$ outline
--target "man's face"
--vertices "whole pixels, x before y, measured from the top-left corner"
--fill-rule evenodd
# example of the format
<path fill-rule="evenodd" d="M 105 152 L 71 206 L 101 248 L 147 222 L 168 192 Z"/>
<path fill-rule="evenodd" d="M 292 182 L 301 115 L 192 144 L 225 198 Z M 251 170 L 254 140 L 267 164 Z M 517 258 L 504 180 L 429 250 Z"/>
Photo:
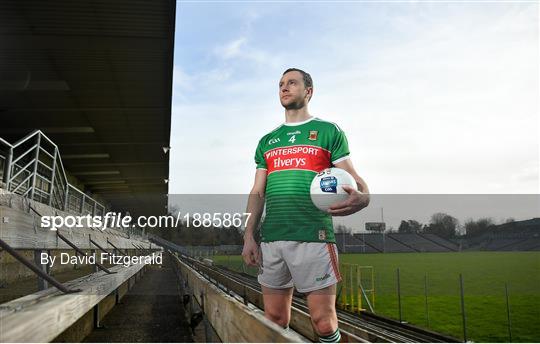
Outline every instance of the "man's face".
<path fill-rule="evenodd" d="M 299 109 L 306 105 L 312 92 L 312 87 L 306 88 L 304 84 L 302 74 L 297 71 L 292 71 L 283 75 L 279 83 L 279 93 L 280 101 L 282 105 L 285 109 Z"/>

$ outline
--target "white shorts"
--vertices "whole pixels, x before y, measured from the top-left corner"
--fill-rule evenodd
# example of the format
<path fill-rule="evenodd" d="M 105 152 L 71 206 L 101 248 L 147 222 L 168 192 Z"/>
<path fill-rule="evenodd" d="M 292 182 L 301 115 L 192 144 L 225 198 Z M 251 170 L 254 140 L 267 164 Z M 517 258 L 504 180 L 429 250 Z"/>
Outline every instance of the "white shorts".
<path fill-rule="evenodd" d="M 258 280 L 261 285 L 269 288 L 278 289 L 283 289 L 295 286 L 298 291 L 304 293 L 321 289 L 335 284 L 342 280 L 339 272 L 337 248 L 335 244 L 331 243 L 287 241 L 261 242 L 261 247 L 262 263 L 259 270 Z"/>

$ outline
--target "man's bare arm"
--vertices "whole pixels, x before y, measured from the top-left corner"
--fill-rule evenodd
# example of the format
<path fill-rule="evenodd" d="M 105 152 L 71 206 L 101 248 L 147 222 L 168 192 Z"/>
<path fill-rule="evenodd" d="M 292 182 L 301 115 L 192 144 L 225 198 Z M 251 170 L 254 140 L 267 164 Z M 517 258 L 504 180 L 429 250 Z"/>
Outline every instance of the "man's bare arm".
<path fill-rule="evenodd" d="M 364 193 L 369 194 L 369 190 L 367 185 L 363 179 L 358 175 L 352 163 L 351 159 L 346 159 L 344 160 L 339 162 L 335 164 L 335 166 L 344 170 L 351 174 L 357 183 L 358 189 L 360 192 Z"/>
<path fill-rule="evenodd" d="M 351 174 L 357 184 L 359 192 L 350 187 L 344 186 L 343 188 L 349 195 L 348 199 L 342 202 L 336 203 L 329 208 L 329 213 L 334 216 L 344 216 L 352 214 L 359 211 L 364 208 L 367 207 L 370 201 L 370 196 L 368 187 L 364 180 L 358 175 L 350 159 L 346 159 L 335 164 L 335 166 L 344 170 Z"/>
<path fill-rule="evenodd" d="M 246 212 L 251 214 L 247 222 L 244 235 L 244 245 L 242 253 L 243 258 L 247 265 L 257 266 L 259 262 L 259 256 L 258 247 L 253 236 L 255 230 L 259 224 L 264 207 L 265 199 L 266 177 L 267 171 L 262 169 L 257 169 L 255 177 L 254 185 L 250 193 L 248 200 L 247 208 Z"/>

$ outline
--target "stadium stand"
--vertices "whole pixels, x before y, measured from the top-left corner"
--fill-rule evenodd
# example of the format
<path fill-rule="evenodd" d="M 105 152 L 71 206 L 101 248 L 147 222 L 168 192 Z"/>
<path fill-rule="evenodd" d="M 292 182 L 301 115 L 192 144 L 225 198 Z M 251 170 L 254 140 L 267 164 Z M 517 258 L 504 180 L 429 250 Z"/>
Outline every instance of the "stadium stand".
<path fill-rule="evenodd" d="M 417 235 L 433 242 L 445 248 L 449 251 L 459 251 L 459 245 L 449 240 L 442 238 L 435 234 L 429 233 L 417 233 Z"/>
<path fill-rule="evenodd" d="M 374 234 L 371 233 L 367 234 L 354 234 L 354 237 L 359 240 L 365 242 L 365 244 L 374 248 L 380 252 L 415 252 L 415 250 L 386 235 L 385 234 L 384 239 L 382 234 Z"/>
<path fill-rule="evenodd" d="M 449 251 L 448 249 L 431 241 L 424 238 L 425 237 L 420 236 L 415 233 L 392 233 L 387 236 L 405 245 L 418 252 L 445 252 Z"/>
<path fill-rule="evenodd" d="M 383 240 L 383 235 L 379 233 L 336 233 L 336 242 L 340 253 L 379 253 L 384 252 L 388 253 L 397 252 L 446 252 L 469 251 L 523 251 L 540 250 L 540 217 L 527 220 L 511 222 L 491 227 L 488 231 L 474 237 L 458 237 L 454 239 L 446 239 L 432 233 L 386 233 Z"/>
<path fill-rule="evenodd" d="M 536 251 L 540 250 L 540 237 L 532 237 L 534 238 L 525 239 L 517 243 L 515 243 L 511 245 L 503 247 L 502 250 L 507 251 Z"/>
<path fill-rule="evenodd" d="M 348 233 L 336 233 L 336 243 L 338 247 L 339 253 L 376 253 L 381 252 L 376 248 L 368 245 L 361 240 L 359 240 L 352 235 Z"/>
<path fill-rule="evenodd" d="M 519 251 L 540 250 L 540 218 L 534 218 L 529 220 L 515 221 L 499 225 L 492 226 L 490 229 L 479 235 L 461 238 L 460 241 L 465 249 L 471 251 L 477 250 L 498 251 Z"/>
<path fill-rule="evenodd" d="M 507 234 L 512 233 L 520 235 L 529 235 L 540 234 L 540 218 L 535 218 L 527 220 L 510 222 L 503 224 L 495 226 L 494 232 L 498 234 Z"/>
<path fill-rule="evenodd" d="M 527 239 L 513 238 L 491 238 L 486 241 L 482 247 L 485 250 L 493 251 L 504 250 L 509 247 L 513 246 L 520 243 L 524 240 L 528 240 Z"/>

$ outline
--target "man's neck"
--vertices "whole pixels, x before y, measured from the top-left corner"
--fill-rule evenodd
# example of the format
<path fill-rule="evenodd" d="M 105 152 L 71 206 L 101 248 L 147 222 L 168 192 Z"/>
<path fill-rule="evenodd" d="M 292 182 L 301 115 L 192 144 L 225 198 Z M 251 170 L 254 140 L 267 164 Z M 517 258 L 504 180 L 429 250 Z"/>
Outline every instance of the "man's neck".
<path fill-rule="evenodd" d="M 291 123 L 302 122 L 307 120 L 312 117 L 309 113 L 307 107 L 303 107 L 299 109 L 286 109 L 285 111 L 285 115 L 286 119 L 285 123 Z"/>

